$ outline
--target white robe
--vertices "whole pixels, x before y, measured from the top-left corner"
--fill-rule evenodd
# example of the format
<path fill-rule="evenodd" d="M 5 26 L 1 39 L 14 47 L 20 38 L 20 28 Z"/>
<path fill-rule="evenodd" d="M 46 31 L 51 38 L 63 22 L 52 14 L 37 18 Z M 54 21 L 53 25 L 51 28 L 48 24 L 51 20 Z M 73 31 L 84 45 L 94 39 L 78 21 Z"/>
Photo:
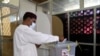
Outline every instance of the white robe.
<path fill-rule="evenodd" d="M 38 56 L 37 53 L 37 49 L 35 45 L 36 44 L 40 44 L 47 43 L 54 42 L 59 40 L 58 36 L 54 36 L 46 34 L 40 33 L 42 32 L 37 32 L 25 25 L 19 25 L 16 29 L 14 35 L 14 56 Z"/>

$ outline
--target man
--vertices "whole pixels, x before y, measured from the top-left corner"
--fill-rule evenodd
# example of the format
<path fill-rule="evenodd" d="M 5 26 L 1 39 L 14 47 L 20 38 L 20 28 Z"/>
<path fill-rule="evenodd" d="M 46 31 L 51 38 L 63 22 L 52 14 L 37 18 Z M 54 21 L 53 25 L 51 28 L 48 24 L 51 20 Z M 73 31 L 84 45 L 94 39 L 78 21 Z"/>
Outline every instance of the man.
<path fill-rule="evenodd" d="M 38 56 L 37 53 L 36 44 L 50 43 L 51 42 L 59 41 L 59 37 L 58 36 L 54 36 L 46 34 L 44 34 L 40 32 L 37 32 L 31 28 L 34 28 L 35 26 L 35 24 L 37 16 L 34 14 L 30 12 L 26 12 L 23 17 L 23 24 L 19 25 L 16 29 L 14 35 L 14 56 Z"/>

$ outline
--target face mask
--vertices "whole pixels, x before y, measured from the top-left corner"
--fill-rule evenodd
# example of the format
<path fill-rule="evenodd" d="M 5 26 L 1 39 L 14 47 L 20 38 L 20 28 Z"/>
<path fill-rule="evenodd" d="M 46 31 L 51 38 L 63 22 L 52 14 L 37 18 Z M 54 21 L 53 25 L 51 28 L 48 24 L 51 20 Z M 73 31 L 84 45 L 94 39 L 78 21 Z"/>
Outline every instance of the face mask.
<path fill-rule="evenodd" d="M 32 24 L 30 27 L 30 28 L 35 29 L 36 25 L 37 24 L 33 23 Z"/>

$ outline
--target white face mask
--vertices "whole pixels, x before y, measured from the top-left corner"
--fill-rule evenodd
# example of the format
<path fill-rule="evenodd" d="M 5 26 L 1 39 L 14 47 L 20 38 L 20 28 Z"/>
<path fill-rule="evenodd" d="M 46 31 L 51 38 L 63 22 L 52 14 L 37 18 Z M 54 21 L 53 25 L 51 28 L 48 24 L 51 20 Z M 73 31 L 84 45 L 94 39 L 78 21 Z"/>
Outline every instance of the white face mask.
<path fill-rule="evenodd" d="M 36 25 L 37 24 L 33 23 L 32 24 L 30 27 L 30 28 L 35 29 Z"/>

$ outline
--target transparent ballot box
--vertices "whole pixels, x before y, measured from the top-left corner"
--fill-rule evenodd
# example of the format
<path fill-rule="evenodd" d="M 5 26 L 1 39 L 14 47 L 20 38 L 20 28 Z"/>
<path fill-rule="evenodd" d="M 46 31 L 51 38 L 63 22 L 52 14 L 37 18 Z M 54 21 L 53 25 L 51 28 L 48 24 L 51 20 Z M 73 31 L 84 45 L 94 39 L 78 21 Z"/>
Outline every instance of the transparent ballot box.
<path fill-rule="evenodd" d="M 49 50 L 50 48 L 49 53 L 50 51 L 49 55 L 52 56 L 75 56 L 75 49 L 77 45 L 75 42 L 67 41 L 63 43 L 58 43 L 49 45 Z"/>

